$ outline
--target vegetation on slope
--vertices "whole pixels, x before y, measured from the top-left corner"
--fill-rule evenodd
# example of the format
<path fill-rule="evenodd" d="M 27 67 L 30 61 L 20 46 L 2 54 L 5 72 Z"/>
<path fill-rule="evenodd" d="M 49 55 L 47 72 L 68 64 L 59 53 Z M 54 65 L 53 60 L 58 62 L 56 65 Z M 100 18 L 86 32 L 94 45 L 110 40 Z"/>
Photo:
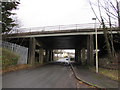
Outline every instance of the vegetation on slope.
<path fill-rule="evenodd" d="M 99 74 L 101 74 L 110 78 L 117 81 L 120 81 L 118 74 L 118 70 L 114 70 L 102 68 L 99 68 Z M 95 72 L 95 67 L 89 67 L 89 69 Z"/>
<path fill-rule="evenodd" d="M 19 57 L 17 54 L 7 49 L 3 48 L 1 49 L 2 53 L 2 57 L 1 55 L 2 59 L 1 57 L 0 61 L 2 64 L 2 69 L 5 69 L 9 67 L 17 65 L 17 64 Z"/>

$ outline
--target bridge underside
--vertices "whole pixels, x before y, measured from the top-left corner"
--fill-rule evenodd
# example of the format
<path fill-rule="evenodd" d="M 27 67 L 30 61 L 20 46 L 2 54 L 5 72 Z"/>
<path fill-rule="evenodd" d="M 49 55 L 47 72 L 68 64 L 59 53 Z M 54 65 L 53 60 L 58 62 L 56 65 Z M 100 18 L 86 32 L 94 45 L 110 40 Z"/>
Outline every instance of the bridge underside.
<path fill-rule="evenodd" d="M 36 50 L 38 50 L 37 54 L 39 57 L 38 61 L 42 63 L 43 62 L 45 62 L 53 60 L 53 50 L 56 49 L 74 49 L 75 51 L 75 61 L 81 63 L 81 60 L 85 60 L 85 57 L 82 56 L 84 56 L 86 51 L 84 50 L 87 50 L 87 59 L 86 63 L 88 64 L 92 64 L 93 66 L 94 62 L 94 57 L 93 50 L 95 50 L 94 45 L 95 47 L 95 36 L 93 35 L 69 35 L 65 36 L 52 36 L 38 37 L 34 37 L 18 38 L 12 38 L 8 41 L 15 43 L 29 48 L 29 54 L 28 63 L 34 63 L 35 58 L 36 54 Z M 106 52 L 105 46 L 105 42 L 104 37 L 103 35 L 98 35 L 98 47 L 100 50 L 99 54 L 103 55 L 103 52 Z M 44 54 L 45 51 L 45 56 Z"/>
<path fill-rule="evenodd" d="M 88 47 L 87 46 L 87 35 L 74 35 L 72 36 L 60 36 L 46 37 L 38 37 L 34 38 L 36 39 L 36 41 L 41 45 L 39 46 L 45 49 L 75 49 L 79 48 L 79 49 Z M 29 47 L 29 44 L 30 38 L 13 38 L 9 40 L 10 42 L 14 43 L 27 47 Z"/>
<path fill-rule="evenodd" d="M 87 36 L 56 36 L 52 37 L 46 37 L 36 38 L 37 41 L 40 42 L 44 44 L 43 47 L 50 49 L 73 49 L 86 47 L 87 43 L 86 45 L 87 40 Z"/>

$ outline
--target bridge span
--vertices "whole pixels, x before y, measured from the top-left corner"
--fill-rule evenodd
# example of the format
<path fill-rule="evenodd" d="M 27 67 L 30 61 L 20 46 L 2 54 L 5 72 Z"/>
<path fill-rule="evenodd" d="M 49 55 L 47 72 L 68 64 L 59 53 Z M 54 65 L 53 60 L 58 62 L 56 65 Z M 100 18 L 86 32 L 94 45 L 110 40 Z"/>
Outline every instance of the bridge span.
<path fill-rule="evenodd" d="M 38 50 L 37 55 L 40 57 L 38 58 L 37 62 L 43 63 L 44 62 L 48 62 L 53 60 L 54 53 L 53 50 L 58 49 L 74 49 L 75 51 L 75 61 L 79 63 L 80 64 L 82 64 L 82 60 L 85 58 L 82 58 L 81 54 L 85 54 L 85 51 L 87 51 L 87 57 L 86 64 L 89 64 L 94 65 L 94 58 L 95 34 L 95 28 L 88 28 L 86 25 L 86 28 L 81 28 L 80 25 L 72 25 L 74 26 L 69 28 L 66 26 L 65 25 L 63 29 L 63 26 L 57 26 L 57 28 L 51 27 L 38 28 L 30 29 L 29 30 L 23 29 L 22 32 L 14 32 L 10 34 L 4 35 L 3 36 L 3 37 L 7 37 L 8 41 L 21 45 L 22 45 L 29 48 L 29 54 L 28 63 L 33 64 L 36 62 L 36 50 L 37 52 Z M 105 41 L 103 33 L 103 29 L 97 27 L 98 41 L 98 47 L 101 51 L 105 51 L 104 50 L 103 46 L 105 45 Z M 113 34 L 117 34 L 120 30 L 118 28 L 114 28 L 110 29 L 108 27 L 108 32 Z M 53 28 L 55 29 L 50 29 L 48 28 Z M 27 31 L 24 31 L 25 30 Z"/>
<path fill-rule="evenodd" d="M 40 27 L 24 28 L 23 28 L 16 30 L 11 31 L 8 36 L 10 38 L 18 38 L 33 37 L 42 37 L 55 36 L 59 36 L 74 35 L 94 35 L 95 33 L 95 28 L 96 26 L 98 32 L 96 33 L 99 34 L 103 34 L 103 29 L 102 29 L 100 24 L 98 22 L 95 27 L 95 25 L 94 23 L 89 23 L 87 24 L 80 24 L 64 25 L 52 26 Z M 108 26 L 108 29 L 107 29 L 111 34 L 111 32 L 114 33 L 120 32 L 119 28 L 115 27 L 114 27 L 110 29 L 107 23 L 106 26 Z"/>

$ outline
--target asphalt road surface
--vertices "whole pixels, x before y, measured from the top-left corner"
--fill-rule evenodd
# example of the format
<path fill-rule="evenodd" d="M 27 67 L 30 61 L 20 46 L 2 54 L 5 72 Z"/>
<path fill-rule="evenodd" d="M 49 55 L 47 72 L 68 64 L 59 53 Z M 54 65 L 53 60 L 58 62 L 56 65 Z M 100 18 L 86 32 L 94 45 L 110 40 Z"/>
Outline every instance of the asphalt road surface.
<path fill-rule="evenodd" d="M 48 64 L 50 65 L 46 65 L 35 69 L 23 70 L 18 71 L 14 72 L 7 73 L 3 75 L 2 82 L 3 88 L 88 88 L 87 86 L 83 84 L 78 82 L 75 78 L 71 69 L 70 66 L 61 65 L 57 64 Z"/>

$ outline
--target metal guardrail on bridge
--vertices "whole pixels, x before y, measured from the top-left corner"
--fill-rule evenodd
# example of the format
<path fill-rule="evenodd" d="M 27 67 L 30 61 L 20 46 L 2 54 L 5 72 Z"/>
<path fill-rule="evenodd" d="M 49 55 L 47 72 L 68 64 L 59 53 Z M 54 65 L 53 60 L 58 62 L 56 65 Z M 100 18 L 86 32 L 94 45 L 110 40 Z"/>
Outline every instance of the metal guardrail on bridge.
<path fill-rule="evenodd" d="M 39 27 L 25 28 L 21 28 L 17 30 L 14 30 L 10 33 L 24 33 L 29 32 L 27 33 L 32 32 L 40 32 L 49 31 L 53 31 L 66 30 L 72 30 L 85 29 L 94 29 L 95 27 L 95 23 L 89 23 L 85 24 L 77 24 L 63 25 L 49 26 L 43 27 Z M 101 28 L 102 27 L 100 23 L 96 23 L 96 27 L 99 28 Z M 109 27 L 109 25 L 110 24 L 106 23 L 106 26 Z M 112 26 L 115 26 L 115 24 L 112 24 Z"/>

